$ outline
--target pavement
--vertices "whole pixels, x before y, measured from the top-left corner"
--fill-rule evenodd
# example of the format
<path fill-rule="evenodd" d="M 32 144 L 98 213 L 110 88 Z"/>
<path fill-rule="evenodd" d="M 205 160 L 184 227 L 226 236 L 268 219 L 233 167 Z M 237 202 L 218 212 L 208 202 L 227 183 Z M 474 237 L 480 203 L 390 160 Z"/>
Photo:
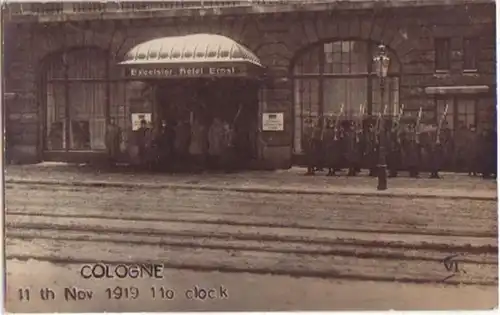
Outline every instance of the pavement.
<path fill-rule="evenodd" d="M 324 173 L 319 173 L 315 176 L 303 176 L 304 168 L 293 168 L 289 170 L 267 171 L 251 171 L 229 174 L 206 173 L 202 174 L 163 174 L 141 173 L 125 168 L 108 171 L 84 165 L 80 166 L 61 163 L 43 163 L 34 165 L 12 165 L 6 167 L 5 178 L 7 183 L 41 184 L 48 185 L 66 185 L 96 187 L 135 187 L 167 189 L 192 189 L 212 191 L 226 191 L 247 192 L 331 195 L 355 195 L 389 197 L 405 197 L 463 199 L 484 200 L 497 200 L 497 180 L 485 180 L 463 174 L 445 173 L 442 179 L 429 179 L 426 174 L 422 174 L 422 178 L 416 179 L 406 177 L 388 178 L 388 189 L 384 191 L 377 191 L 377 179 L 369 177 L 365 174 L 355 177 L 348 177 L 344 175 L 333 177 L 326 177 Z"/>

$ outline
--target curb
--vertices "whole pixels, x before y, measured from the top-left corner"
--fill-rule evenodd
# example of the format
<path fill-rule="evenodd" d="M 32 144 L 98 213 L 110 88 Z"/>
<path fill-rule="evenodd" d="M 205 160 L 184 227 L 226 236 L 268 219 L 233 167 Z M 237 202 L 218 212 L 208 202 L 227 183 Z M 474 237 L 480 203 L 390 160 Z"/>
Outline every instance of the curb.
<path fill-rule="evenodd" d="M 356 191 L 343 191 L 323 189 L 310 189 L 258 187 L 258 186 L 241 187 L 191 184 L 174 184 L 142 183 L 113 182 L 103 181 L 69 181 L 47 180 L 6 179 L 5 184 L 13 184 L 61 186 L 91 187 L 132 188 L 169 189 L 211 191 L 224 191 L 273 194 L 292 194 L 315 195 L 361 196 L 376 197 L 407 198 L 441 199 L 464 200 L 498 201 L 497 196 L 477 196 L 467 195 L 459 196 L 455 195 L 424 193 L 414 193 L 410 192 L 406 193 L 383 191 L 364 192 Z"/>

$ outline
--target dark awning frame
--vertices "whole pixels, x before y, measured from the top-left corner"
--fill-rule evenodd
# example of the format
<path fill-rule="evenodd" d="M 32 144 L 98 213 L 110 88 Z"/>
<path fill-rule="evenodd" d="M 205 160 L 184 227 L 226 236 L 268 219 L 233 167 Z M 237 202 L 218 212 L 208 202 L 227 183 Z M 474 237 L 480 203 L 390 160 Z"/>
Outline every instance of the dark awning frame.
<path fill-rule="evenodd" d="M 125 74 L 126 78 L 143 79 L 215 78 L 224 77 L 237 77 L 248 78 L 263 77 L 265 69 L 256 55 L 247 48 L 228 37 L 212 34 L 193 34 L 191 35 L 160 38 L 141 43 L 130 50 L 125 56 L 125 60 L 118 64 L 125 67 Z"/>

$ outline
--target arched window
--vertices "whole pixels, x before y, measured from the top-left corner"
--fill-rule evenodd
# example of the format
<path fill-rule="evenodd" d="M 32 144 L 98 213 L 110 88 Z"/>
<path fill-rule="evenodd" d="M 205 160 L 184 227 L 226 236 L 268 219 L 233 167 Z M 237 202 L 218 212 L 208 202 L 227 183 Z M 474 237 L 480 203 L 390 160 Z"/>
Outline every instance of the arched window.
<path fill-rule="evenodd" d="M 105 149 L 105 136 L 106 124 L 109 117 L 113 117 L 119 125 L 124 125 L 126 114 L 123 109 L 125 104 L 123 82 L 112 80 L 109 55 L 104 51 L 93 47 L 84 47 L 55 55 L 47 61 L 43 78 L 43 88 L 46 121 L 45 128 L 45 151 L 100 151 Z"/>
<path fill-rule="evenodd" d="M 359 114 L 360 106 L 364 105 L 366 114 L 374 114 L 381 111 L 387 104 L 389 113 L 399 108 L 399 83 L 400 67 L 397 57 L 389 50 L 390 63 L 388 75 L 385 81 L 384 100 L 382 100 L 380 80 L 376 74 L 373 60 L 378 51 L 378 43 L 367 41 L 346 40 L 314 44 L 299 55 L 295 60 L 292 70 L 292 76 L 294 84 L 294 112 L 295 116 L 294 127 L 294 153 L 302 153 L 301 143 L 304 119 L 313 118 L 323 115 L 337 115 L 343 103 L 344 113 L 349 119 Z"/>

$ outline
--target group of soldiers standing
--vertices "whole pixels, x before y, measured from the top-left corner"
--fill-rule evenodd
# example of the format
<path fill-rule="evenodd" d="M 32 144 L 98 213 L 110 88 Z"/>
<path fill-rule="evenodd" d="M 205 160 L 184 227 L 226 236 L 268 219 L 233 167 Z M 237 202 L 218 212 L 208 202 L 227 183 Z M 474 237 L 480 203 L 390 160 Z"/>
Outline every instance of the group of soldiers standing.
<path fill-rule="evenodd" d="M 145 120 L 140 120 L 140 127 L 132 132 L 132 136 L 129 142 L 128 155 L 134 159 L 137 166 L 149 169 L 172 171 L 187 171 L 200 172 L 207 169 L 217 169 L 231 172 L 235 166 L 235 130 L 230 123 L 216 116 L 211 122 L 204 121 L 197 116 L 193 121 L 186 120 L 172 121 L 164 119 L 158 126 L 154 126 Z M 118 162 L 121 151 L 121 130 L 112 119 L 108 125 L 106 136 L 106 146 L 110 165 L 114 165 Z"/>
<path fill-rule="evenodd" d="M 327 176 L 333 176 L 343 169 L 347 169 L 347 176 L 357 176 L 363 168 L 369 170 L 369 176 L 377 176 L 379 171 L 384 170 L 381 166 L 385 165 L 388 172 L 388 177 L 397 177 L 400 171 L 407 171 L 410 177 L 418 178 L 422 171 L 430 172 L 430 178 L 440 178 L 439 172 L 444 168 L 449 169 L 451 165 L 455 170 L 464 171 L 474 176 L 480 174 L 487 179 L 496 175 L 496 135 L 493 130 L 483 130 L 479 133 L 475 130 L 475 126 L 465 127 L 462 122 L 455 133 L 448 127 L 445 119 L 447 112 L 446 108 L 437 126 L 425 125 L 421 123 L 422 109 L 416 118 L 402 117 L 404 107 L 399 114 L 390 116 L 384 114 L 372 115 L 364 115 L 364 110 L 360 108 L 360 115 L 354 119 L 342 119 L 342 109 L 336 117 L 321 117 L 317 119 L 307 118 L 305 124 L 303 142 L 307 166 L 307 175 L 313 175 L 318 171 L 328 169 Z"/>

